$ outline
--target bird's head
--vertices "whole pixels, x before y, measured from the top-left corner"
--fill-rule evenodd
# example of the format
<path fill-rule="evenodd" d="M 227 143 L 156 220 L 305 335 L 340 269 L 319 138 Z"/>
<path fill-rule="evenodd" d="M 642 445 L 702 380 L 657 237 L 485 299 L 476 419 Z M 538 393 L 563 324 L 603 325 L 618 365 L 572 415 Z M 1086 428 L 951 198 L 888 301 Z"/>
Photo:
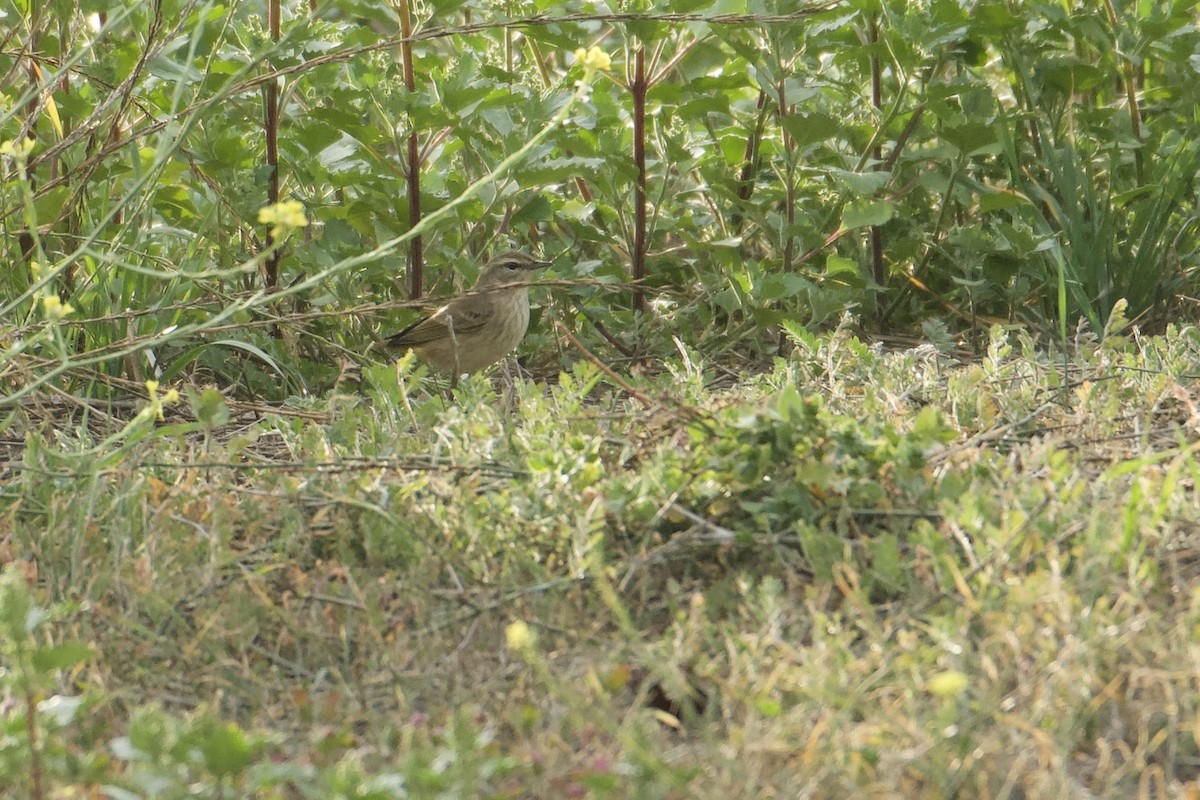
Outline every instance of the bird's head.
<path fill-rule="evenodd" d="M 548 266 L 551 262 L 545 261 L 540 261 L 524 253 L 517 251 L 510 251 L 497 256 L 488 261 L 481 271 L 475 287 L 480 288 L 502 286 L 513 284 L 523 284 L 527 282 L 531 271 Z"/>

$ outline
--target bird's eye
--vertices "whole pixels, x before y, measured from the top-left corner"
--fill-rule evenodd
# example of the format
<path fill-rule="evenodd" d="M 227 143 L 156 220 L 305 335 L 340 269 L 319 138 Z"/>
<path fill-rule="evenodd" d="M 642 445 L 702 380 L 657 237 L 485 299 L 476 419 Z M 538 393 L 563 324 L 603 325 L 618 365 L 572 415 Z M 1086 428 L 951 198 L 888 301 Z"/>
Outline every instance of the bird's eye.
<path fill-rule="evenodd" d="M 515 271 L 520 268 L 518 262 L 512 261 L 506 263 L 506 268 L 511 271 Z"/>

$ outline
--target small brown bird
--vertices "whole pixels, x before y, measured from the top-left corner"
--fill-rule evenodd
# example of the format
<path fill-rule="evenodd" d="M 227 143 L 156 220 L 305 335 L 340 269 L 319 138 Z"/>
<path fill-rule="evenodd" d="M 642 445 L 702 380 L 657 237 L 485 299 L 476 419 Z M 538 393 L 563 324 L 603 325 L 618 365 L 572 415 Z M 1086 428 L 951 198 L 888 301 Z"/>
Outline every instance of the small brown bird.
<path fill-rule="evenodd" d="M 527 330 L 529 319 L 528 276 L 531 271 L 549 265 L 523 253 L 512 251 L 495 257 L 485 265 L 471 291 L 454 299 L 431 314 L 388 338 L 387 345 L 403 352 L 411 348 L 421 360 L 440 372 L 450 374 L 454 383 L 461 374 L 479 371 L 499 361 L 515 349 Z"/>

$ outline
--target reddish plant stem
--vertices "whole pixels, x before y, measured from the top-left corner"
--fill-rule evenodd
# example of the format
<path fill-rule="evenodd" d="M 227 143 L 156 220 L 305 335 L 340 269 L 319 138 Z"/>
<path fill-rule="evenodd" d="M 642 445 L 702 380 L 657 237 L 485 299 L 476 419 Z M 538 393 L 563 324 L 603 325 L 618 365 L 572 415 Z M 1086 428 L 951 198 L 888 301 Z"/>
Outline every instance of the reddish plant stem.
<path fill-rule="evenodd" d="M 876 286 L 875 298 L 876 320 L 881 319 L 884 308 L 884 299 L 881 291 L 886 279 L 883 255 L 883 234 L 881 226 L 875 225 L 870 228 L 870 245 L 871 273 Z M 872 104 L 877 112 L 877 118 L 882 119 L 882 83 L 881 64 L 878 54 L 873 51 L 870 60 L 872 88 Z M 876 170 L 883 169 L 882 158 L 881 137 L 877 137 L 873 155 Z M 878 16 L 872 16 L 870 23 L 870 40 L 873 45 L 878 43 L 879 37 Z"/>
<path fill-rule="evenodd" d="M 644 312 L 645 296 L 642 284 L 645 276 L 646 230 L 647 221 L 645 137 L 645 103 L 648 86 L 645 68 L 645 48 L 640 44 L 636 52 L 634 73 L 630 88 L 633 100 L 634 158 L 637 177 L 635 196 L 635 213 L 632 269 L 635 286 L 633 292 L 633 309 L 635 313 Z"/>
<path fill-rule="evenodd" d="M 421 220 L 420 175 L 421 159 L 419 141 L 414 118 L 410 113 L 409 122 L 412 129 L 408 135 L 407 150 L 406 179 L 409 202 L 409 228 L 416 226 Z M 402 38 L 401 48 L 403 77 L 406 89 L 410 94 L 415 93 L 415 74 L 411 41 L 412 29 L 410 10 L 408 0 L 398 0 L 396 8 L 400 21 Z M 423 240 L 420 235 L 409 241 L 409 273 L 410 297 L 417 300 L 423 293 Z"/>

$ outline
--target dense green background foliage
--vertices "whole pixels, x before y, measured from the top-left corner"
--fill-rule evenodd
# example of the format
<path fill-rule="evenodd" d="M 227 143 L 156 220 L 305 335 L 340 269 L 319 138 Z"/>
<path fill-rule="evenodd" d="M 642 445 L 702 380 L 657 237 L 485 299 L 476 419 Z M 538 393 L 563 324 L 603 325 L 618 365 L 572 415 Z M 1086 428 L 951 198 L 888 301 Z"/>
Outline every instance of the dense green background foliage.
<path fill-rule="evenodd" d="M 622 3 L 433 1 L 411 6 L 412 37 L 400 37 L 405 2 L 288 3 L 273 26 L 268 3 L 0 3 L 0 587 L 0 795 L 27 798 L 797 797 L 1191 797 L 1200 773 L 1198 407 L 1200 336 L 1188 320 L 1195 291 L 1200 34 L 1190 2 L 1083 3 L 688 0 Z M 473 280 L 482 256 L 515 245 L 553 259 L 522 354 L 533 380 L 471 376 L 445 396 L 410 357 L 393 362 L 375 342 L 416 315 L 418 304 Z M 259 214 L 275 200 L 300 202 L 308 224 L 271 226 Z M 920 346 L 884 348 L 881 337 L 921 335 Z"/>
<path fill-rule="evenodd" d="M 1144 329 L 1160 329 L 1194 281 L 1198 35 L 1191 2 L 1129 4 L 836 2 L 799 9 L 792 2 L 682 0 L 607 9 L 592 3 L 434 2 L 413 8 L 412 91 L 405 89 L 397 12 L 384 3 L 284 4 L 278 42 L 269 34 L 265 7 L 254 4 L 10 4 L 0 61 L 0 142 L 34 137 L 26 169 L 5 157 L 0 219 L 5 229 L 0 307 L 10 329 L 5 364 L 23 350 L 22 380 L 72 377 L 71 391 L 96 392 L 117 380 L 194 373 L 262 398 L 323 389 L 378 336 L 410 318 L 394 309 L 408 297 L 408 139 L 417 136 L 422 215 L 444 208 L 540 133 L 538 144 L 435 221 L 424 236 L 427 292 L 442 293 L 472 279 L 482 253 L 512 245 L 533 247 L 556 260 L 551 278 L 574 282 L 543 295 L 542 304 L 608 358 L 674 353 L 666 331 L 709 356 L 745 358 L 774 351 L 776 323 L 830 324 L 849 309 L 863 326 L 885 331 L 972 332 L 992 321 L 1016 321 L 1062 336 L 1081 319 L 1100 332 L 1119 298 Z M 276 297 L 264 296 L 267 236 L 257 214 L 270 198 L 263 88 L 276 81 L 279 197 L 301 200 L 311 224 L 279 253 Z M 594 44 L 614 59 L 586 99 L 571 102 L 582 73 L 573 52 Z M 644 241 L 648 314 L 632 315 L 628 275 L 639 241 Z M 37 299 L 49 292 L 74 308 L 57 335 L 47 331 Z M 645 129 L 633 124 L 638 52 L 643 52 Z M 649 215 L 639 227 L 635 199 L 640 145 Z M 551 350 L 545 333 L 529 349 Z"/>

